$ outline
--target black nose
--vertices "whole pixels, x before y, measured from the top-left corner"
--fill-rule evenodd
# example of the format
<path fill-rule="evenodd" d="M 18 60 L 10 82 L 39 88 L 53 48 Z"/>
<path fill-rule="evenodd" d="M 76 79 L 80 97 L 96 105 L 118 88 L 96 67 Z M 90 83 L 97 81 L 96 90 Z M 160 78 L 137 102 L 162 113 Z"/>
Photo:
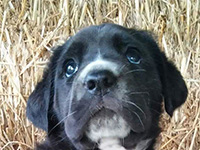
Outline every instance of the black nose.
<path fill-rule="evenodd" d="M 109 93 L 109 89 L 116 83 L 117 77 L 111 72 L 107 70 L 102 70 L 100 71 L 94 71 L 88 74 L 85 79 L 85 83 L 84 83 L 86 88 L 90 93 L 98 95 L 105 95 L 108 91 Z"/>

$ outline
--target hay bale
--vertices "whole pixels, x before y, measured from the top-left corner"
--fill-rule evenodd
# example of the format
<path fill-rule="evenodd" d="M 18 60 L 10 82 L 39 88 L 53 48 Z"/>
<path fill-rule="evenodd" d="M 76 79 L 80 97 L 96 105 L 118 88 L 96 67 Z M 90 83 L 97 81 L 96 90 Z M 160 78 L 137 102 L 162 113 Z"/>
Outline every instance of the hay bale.
<path fill-rule="evenodd" d="M 51 1 L 39 0 L 28 0 L 15 1 L 1 0 L 0 3 L 0 94 L 0 148 L 3 150 L 12 150 L 16 149 L 25 150 L 29 148 L 32 149 L 36 141 L 42 141 L 45 134 L 35 127 L 25 118 L 25 110 L 27 98 L 41 77 L 43 69 L 51 53 L 51 47 L 55 46 L 65 40 L 70 36 L 75 34 L 78 30 L 85 26 L 107 22 L 115 23 L 129 27 L 151 30 L 157 35 L 160 46 L 167 56 L 173 60 L 181 71 L 187 83 L 189 90 L 189 96 L 187 102 L 179 109 L 175 113 L 174 117 L 171 119 L 165 114 L 162 115 L 162 120 L 160 125 L 163 130 L 159 138 L 157 149 L 162 150 L 199 150 L 200 144 L 200 63 L 200 11 L 199 0 L 176 1 L 138 0 L 133 1 L 129 0 L 108 0 L 98 0 L 94 1 L 82 0 L 76 0 L 72 1 L 66 0 Z"/>

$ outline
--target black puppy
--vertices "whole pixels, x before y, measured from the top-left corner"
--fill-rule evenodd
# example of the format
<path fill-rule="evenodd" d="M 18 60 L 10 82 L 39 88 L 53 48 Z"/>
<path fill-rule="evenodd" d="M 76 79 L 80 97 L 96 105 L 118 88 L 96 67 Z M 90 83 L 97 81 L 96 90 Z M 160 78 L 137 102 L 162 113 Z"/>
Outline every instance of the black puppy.
<path fill-rule="evenodd" d="M 168 61 L 165 55 L 159 49 L 156 43 L 148 32 L 125 28 L 121 26 L 112 24 L 105 24 L 97 26 L 91 26 L 80 31 L 63 45 L 57 48 L 51 58 L 47 68 L 44 72 L 43 78 L 38 84 L 29 98 L 27 106 L 27 115 L 34 125 L 41 128 L 47 132 L 47 140 L 42 144 L 37 146 L 37 150 L 94 150 L 103 149 L 100 141 L 112 138 L 117 139 L 124 148 L 130 150 L 152 150 L 156 139 L 160 132 L 158 125 L 160 113 L 162 113 L 161 109 L 163 98 L 167 113 L 171 116 L 176 108 L 185 102 L 187 95 L 187 89 L 184 81 L 181 75 L 174 65 Z M 112 148 L 112 143 L 110 149 L 118 150 L 116 148 Z"/>

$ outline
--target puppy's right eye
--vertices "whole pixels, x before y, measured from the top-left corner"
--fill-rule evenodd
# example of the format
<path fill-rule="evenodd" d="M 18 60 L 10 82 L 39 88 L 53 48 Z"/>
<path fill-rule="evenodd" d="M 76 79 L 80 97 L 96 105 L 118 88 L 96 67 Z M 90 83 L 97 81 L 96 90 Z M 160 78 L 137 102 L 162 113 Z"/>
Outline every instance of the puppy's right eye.
<path fill-rule="evenodd" d="M 72 59 L 68 60 L 68 61 L 66 65 L 66 77 L 70 77 L 77 72 L 78 68 L 78 65 L 76 63 L 73 59 Z"/>
<path fill-rule="evenodd" d="M 135 64 L 140 64 L 141 58 L 136 48 L 132 47 L 128 48 L 128 49 L 126 53 L 126 56 L 130 63 Z"/>

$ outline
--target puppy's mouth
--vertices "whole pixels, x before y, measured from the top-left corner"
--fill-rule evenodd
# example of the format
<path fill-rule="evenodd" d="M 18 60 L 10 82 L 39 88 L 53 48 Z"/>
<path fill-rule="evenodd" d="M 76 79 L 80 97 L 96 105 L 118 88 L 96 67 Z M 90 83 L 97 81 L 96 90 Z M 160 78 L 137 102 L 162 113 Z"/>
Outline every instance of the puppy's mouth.
<path fill-rule="evenodd" d="M 125 120 L 118 114 L 112 110 L 104 107 L 101 109 L 96 113 L 93 116 L 89 121 L 85 133 L 88 138 L 92 141 L 96 143 L 98 143 L 101 139 L 108 138 L 114 138 L 123 139 L 126 137 L 127 137 L 131 130 L 131 128 Z"/>
<path fill-rule="evenodd" d="M 106 138 L 117 138 L 117 139 L 126 141 L 136 135 L 145 132 L 145 127 L 143 126 L 145 122 L 144 118 L 141 117 L 141 118 L 136 115 L 138 113 L 133 113 L 133 112 L 138 110 L 136 110 L 123 106 L 122 102 L 118 100 L 112 96 L 105 96 L 103 99 L 99 100 L 95 100 L 91 101 L 91 103 L 89 107 L 83 107 L 83 105 L 79 105 L 82 107 L 77 107 L 79 111 L 68 117 L 65 123 L 65 129 L 67 134 L 70 139 L 77 143 L 78 142 L 82 141 L 86 138 L 85 137 L 94 143 L 99 143 L 100 140 Z"/>

